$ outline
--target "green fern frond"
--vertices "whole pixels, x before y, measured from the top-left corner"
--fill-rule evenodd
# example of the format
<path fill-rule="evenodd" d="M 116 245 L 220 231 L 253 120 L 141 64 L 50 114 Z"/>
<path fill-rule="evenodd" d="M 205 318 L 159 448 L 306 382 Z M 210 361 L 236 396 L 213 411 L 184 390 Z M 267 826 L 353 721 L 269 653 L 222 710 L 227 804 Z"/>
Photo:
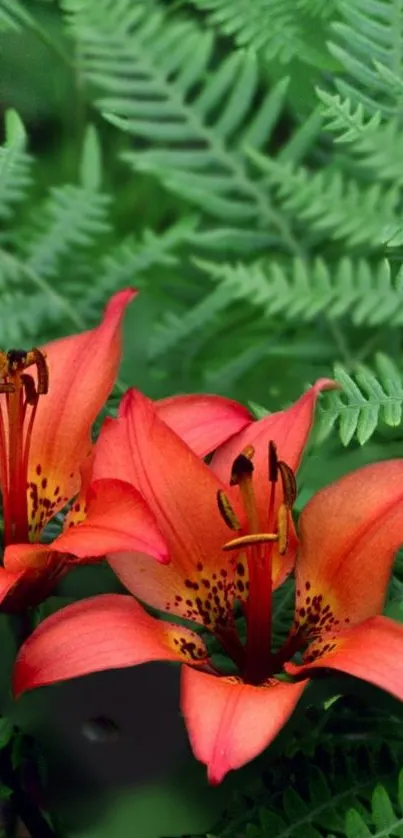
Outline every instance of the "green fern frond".
<path fill-rule="evenodd" d="M 34 20 L 19 0 L 0 0 L 0 31 L 5 31 L 10 30 L 18 32 L 22 26 L 31 26 L 33 21 Z"/>
<path fill-rule="evenodd" d="M 80 300 L 80 310 L 85 318 L 92 319 L 95 309 L 98 313 L 100 304 L 112 293 L 118 289 L 128 285 L 140 288 L 144 285 L 144 275 L 149 269 L 175 265 L 178 261 L 177 251 L 184 245 L 190 243 L 197 226 L 197 219 L 190 217 L 185 217 L 160 234 L 155 233 L 151 230 L 145 230 L 141 238 L 137 239 L 131 238 L 123 241 L 109 251 L 100 261 L 96 268 L 96 284 L 91 285 L 82 296 Z"/>
<path fill-rule="evenodd" d="M 30 173 L 31 163 L 31 157 L 25 152 L 26 138 L 25 129 L 18 115 L 13 111 L 7 111 L 5 119 L 5 126 L 6 142 L 0 149 L 0 219 L 10 218 L 14 205 L 24 199 L 31 181 Z"/>
<path fill-rule="evenodd" d="M 385 230 L 399 227 L 399 217 L 397 209 L 400 196 L 398 187 L 394 184 L 386 189 L 379 182 L 366 186 L 344 176 L 341 169 L 325 169 L 314 173 L 303 167 L 296 168 L 293 163 L 285 163 L 253 152 L 252 157 L 262 172 L 266 174 L 267 181 L 276 191 L 285 213 L 304 224 L 304 229 L 310 229 L 321 237 L 336 240 L 345 240 L 352 247 L 365 245 L 372 249 L 379 248 L 385 239 Z"/>
<path fill-rule="evenodd" d="M 393 802 L 387 790 L 380 784 L 376 786 L 372 796 L 371 813 L 364 814 L 360 811 L 352 809 L 346 814 L 345 832 L 346 838 L 394 838 L 403 836 L 403 771 L 401 771 L 398 780 L 397 802 Z"/>
<path fill-rule="evenodd" d="M 386 116 L 400 115 L 401 109 L 401 96 L 396 96 L 396 92 L 378 70 L 379 64 L 391 70 L 403 80 L 403 17 L 401 5 L 393 0 L 341 0 L 339 5 L 342 21 L 334 22 L 332 26 L 334 37 L 329 45 L 329 50 L 345 69 L 345 77 L 336 80 L 337 88 L 344 98 L 351 98 L 354 103 L 360 102 L 371 111 L 381 110 Z"/>
<path fill-rule="evenodd" d="M 233 52 L 218 65 L 213 64 L 213 40 L 210 32 L 202 32 L 193 22 L 179 19 L 173 22 L 152 6 L 125 0 L 101 0 L 96 4 L 85 3 L 80 0 L 63 0 L 72 30 L 79 47 L 84 76 L 105 94 L 96 103 L 108 120 L 136 138 L 136 147 L 123 157 L 135 170 L 151 172 L 167 187 L 229 226 L 255 232 L 256 228 L 272 230 L 290 249 L 299 250 L 285 218 L 271 203 L 269 194 L 261 179 L 252 174 L 251 167 L 243 151 L 245 145 L 260 150 L 269 140 L 283 106 L 288 80 L 282 80 L 255 106 L 260 84 L 257 59 L 253 53 Z"/>
<path fill-rule="evenodd" d="M 241 262 L 235 265 L 213 263 L 197 259 L 197 264 L 214 280 L 225 288 L 229 299 L 246 301 L 258 308 L 269 318 L 283 317 L 288 322 L 309 322 L 321 315 L 332 321 L 346 316 L 356 325 L 376 325 L 387 323 L 395 326 L 403 324 L 403 269 L 393 278 L 390 264 L 386 259 L 372 266 L 364 259 L 355 260 L 345 257 L 332 266 L 320 258 L 310 261 L 297 258 L 290 263 L 283 264 L 259 261 L 248 265 Z"/>
<path fill-rule="evenodd" d="M 377 179 L 392 182 L 401 186 L 403 182 L 403 163 L 401 149 L 401 127 L 397 118 L 391 119 L 384 123 L 379 111 L 371 116 L 367 114 L 361 102 L 356 107 L 349 99 L 343 100 L 339 94 L 331 95 L 325 91 L 318 89 L 317 94 L 325 106 L 323 110 L 323 116 L 328 123 L 325 127 L 337 135 L 335 141 L 339 143 L 348 144 L 361 165 L 372 172 Z"/>
<path fill-rule="evenodd" d="M 236 44 L 241 47 L 246 46 L 260 52 L 265 59 L 269 61 L 276 59 L 285 64 L 297 55 L 300 60 L 315 64 L 318 60 L 319 44 L 326 39 L 326 21 L 335 10 L 335 5 L 327 0 L 274 0 L 254 0 L 253 4 L 245 0 L 191 0 L 194 6 L 208 13 L 208 22 L 227 36 L 234 36 Z"/>
<path fill-rule="evenodd" d="M 36 231 L 27 231 L 24 249 L 26 256 L 26 264 L 29 269 L 47 278 L 57 276 L 61 261 L 65 256 L 92 246 L 96 238 L 109 232 L 108 211 L 110 204 L 110 197 L 96 191 L 79 186 L 67 184 L 60 187 L 53 187 L 48 198 L 39 213 L 35 210 L 35 216 L 39 216 Z"/>
<path fill-rule="evenodd" d="M 203 330 L 207 325 L 211 327 L 215 320 L 232 302 L 231 295 L 224 286 L 219 286 L 204 297 L 202 301 L 195 306 L 180 314 L 168 312 L 157 326 L 151 337 L 148 350 L 150 359 L 154 360 L 163 355 L 191 336 L 197 331 Z"/>
<path fill-rule="evenodd" d="M 400 826 L 399 815 L 395 815 L 395 809 L 401 809 L 401 777 L 399 777 L 399 794 L 396 804 L 393 787 L 395 783 L 396 765 L 393 756 L 385 769 L 380 771 L 379 763 L 369 750 L 361 750 L 359 754 L 349 753 L 345 747 L 345 752 L 339 755 L 334 764 L 326 772 L 316 764 L 319 754 L 313 753 L 311 759 L 305 758 L 303 764 L 304 781 L 296 784 L 293 780 L 292 760 L 290 766 L 291 777 L 283 783 L 283 787 L 271 795 L 269 790 L 262 788 L 253 809 L 244 806 L 238 818 L 232 820 L 214 833 L 214 838 L 229 838 L 235 834 L 244 835 L 250 838 L 330 838 L 335 834 L 349 838 L 370 838 L 387 838 L 392 834 L 401 835 L 401 832 L 389 833 L 390 829 Z M 353 811 L 362 818 L 364 825 L 372 822 L 377 832 L 350 832 L 350 818 Z M 297 775 L 299 776 L 302 764 L 297 762 Z M 366 811 L 371 805 L 372 796 L 372 814 Z M 383 822 L 385 832 L 378 831 Z M 338 732 L 339 744 L 341 736 Z"/>
<path fill-rule="evenodd" d="M 385 355 L 377 354 L 375 361 L 375 372 L 366 366 L 360 365 L 352 377 L 341 364 L 335 364 L 334 376 L 340 385 L 340 390 L 326 393 L 319 407 L 319 437 L 325 438 L 337 423 L 341 441 L 346 446 L 355 437 L 361 445 L 368 441 L 381 422 L 392 427 L 400 425 L 402 419 L 403 401 L 403 376 L 391 359 Z"/>

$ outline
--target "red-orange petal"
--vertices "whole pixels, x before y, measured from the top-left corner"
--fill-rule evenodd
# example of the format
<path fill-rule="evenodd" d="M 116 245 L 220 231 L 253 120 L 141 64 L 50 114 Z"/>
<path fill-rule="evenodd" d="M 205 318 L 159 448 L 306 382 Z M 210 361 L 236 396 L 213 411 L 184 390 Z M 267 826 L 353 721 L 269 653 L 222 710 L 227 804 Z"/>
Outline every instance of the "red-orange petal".
<path fill-rule="evenodd" d="M 152 556 L 161 562 L 167 562 L 169 558 L 164 540 L 158 529 L 154 518 L 140 494 L 134 487 L 119 480 L 108 479 L 93 481 L 87 495 L 87 507 L 84 511 L 84 520 L 68 528 L 50 544 L 13 544 L 6 547 L 4 558 L 4 563 L 8 570 L 16 571 L 25 568 L 46 569 L 51 553 L 66 554 L 70 560 L 74 556 L 80 559 L 94 559 L 123 550 L 132 551 L 129 556 L 139 550 L 147 554 L 146 561 Z"/>
<path fill-rule="evenodd" d="M 115 594 L 106 594 L 75 603 L 59 611 L 41 623 L 20 649 L 13 672 L 13 690 L 16 698 L 27 690 L 103 670 L 127 667 L 158 660 L 174 661 L 201 664 L 207 660 L 207 652 L 201 639 L 197 634 L 184 627 L 157 620 L 146 613 L 133 597 Z"/>
<path fill-rule="evenodd" d="M 149 568 L 140 555 L 133 562 L 129 557 L 117 556 L 110 558 L 112 567 L 132 593 L 154 606 L 212 626 L 216 620 L 225 618 L 233 573 L 233 557 L 221 550 L 231 534 L 219 513 L 217 503 L 217 490 L 225 487 L 197 456 L 159 417 L 152 403 L 139 392 L 129 391 L 122 401 L 118 419 L 104 423 L 96 448 L 94 472 L 98 477 L 114 474 L 138 487 L 154 515 L 158 526 L 167 544 L 171 561 L 168 568 Z"/>
<path fill-rule="evenodd" d="M 0 611 L 9 610 L 13 597 L 16 603 L 17 601 L 17 589 L 21 586 L 21 582 L 25 577 L 24 571 L 14 572 L 2 567 L 0 569 Z"/>
<path fill-rule="evenodd" d="M 378 616 L 367 619 L 362 623 L 333 637 L 329 637 L 327 642 L 332 650 L 325 652 L 321 651 L 321 647 L 317 646 L 319 654 L 315 660 L 298 666 L 289 662 L 285 667 L 290 675 L 313 676 L 318 669 L 333 669 L 344 672 L 366 681 L 388 692 L 403 701 L 403 625 L 383 616 Z M 312 649 L 307 649 L 308 658 Z"/>
<path fill-rule="evenodd" d="M 253 462 L 254 466 L 253 481 L 261 531 L 268 532 L 267 514 L 268 516 L 270 486 L 268 478 L 268 446 L 270 440 L 275 443 L 279 460 L 285 461 L 296 473 L 313 423 L 315 407 L 318 395 L 324 390 L 336 387 L 336 383 L 329 379 L 319 379 L 301 398 L 286 410 L 274 413 L 248 425 L 244 430 L 234 436 L 216 452 L 212 459 L 211 466 L 217 475 L 224 481 L 229 481 L 234 460 L 244 449 L 252 446 L 254 450 Z M 272 573 L 273 588 L 278 587 L 292 570 L 295 560 L 297 542 L 293 532 L 287 553 L 281 555 L 276 551 L 273 556 Z M 276 489 L 276 498 L 275 509 L 277 511 L 283 499 L 282 489 L 279 482 Z"/>
<path fill-rule="evenodd" d="M 196 758 L 207 765 L 209 782 L 213 784 L 219 784 L 229 771 L 241 767 L 261 753 L 273 740 L 290 717 L 308 681 L 293 683 L 273 680 L 270 684 L 258 687 L 245 684 L 236 678 L 215 676 L 185 666 L 182 670 L 182 708 L 192 748 Z"/>
<path fill-rule="evenodd" d="M 189 446 L 198 456 L 203 457 L 212 451 L 249 425 L 253 420 L 252 414 L 244 406 L 233 400 L 215 395 L 201 394 L 199 395 L 184 395 L 167 398 L 155 402 L 158 414 Z"/>
<path fill-rule="evenodd" d="M 346 623 L 355 624 L 382 611 L 395 551 L 403 542 L 403 460 L 382 462 L 359 469 L 320 491 L 311 499 L 301 514 L 299 524 L 300 547 L 296 569 L 296 583 L 297 593 L 296 616 L 300 623 L 310 626 L 315 630 L 341 629 Z"/>
<path fill-rule="evenodd" d="M 90 433 L 91 427 L 113 386 L 117 374 L 121 353 L 121 322 L 126 307 L 136 294 L 132 289 L 126 289 L 115 294 L 108 303 L 102 322 L 95 329 L 52 342 L 41 349 L 46 354 L 49 370 L 49 393 L 40 397 L 32 433 L 28 470 L 28 494 L 30 527 L 31 537 L 37 538 L 44 525 L 80 489 L 80 468 L 90 449 Z"/>

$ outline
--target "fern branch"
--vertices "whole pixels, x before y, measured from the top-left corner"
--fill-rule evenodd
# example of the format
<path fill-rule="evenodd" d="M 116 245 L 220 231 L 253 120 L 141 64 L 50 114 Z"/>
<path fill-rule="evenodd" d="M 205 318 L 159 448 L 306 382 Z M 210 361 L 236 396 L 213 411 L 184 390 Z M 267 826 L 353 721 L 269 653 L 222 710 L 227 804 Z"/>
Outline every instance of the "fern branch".
<path fill-rule="evenodd" d="M 386 259 L 373 266 L 363 259 L 354 260 L 346 257 L 334 265 L 330 265 L 320 258 L 309 260 L 294 259 L 291 263 L 256 262 L 249 265 L 241 262 L 235 265 L 227 264 L 221 265 L 198 259 L 197 264 L 214 280 L 225 288 L 229 299 L 249 302 L 253 306 L 262 310 L 267 318 L 281 317 L 290 322 L 312 321 L 320 315 L 332 321 L 346 316 L 355 325 L 378 325 L 385 323 L 395 326 L 403 324 L 403 269 L 393 278 L 390 264 Z"/>
<path fill-rule="evenodd" d="M 392 182 L 402 187 L 403 181 L 403 164 L 401 150 L 401 127 L 398 118 L 391 119 L 382 124 L 380 111 L 371 116 L 367 115 L 361 102 L 355 107 L 350 99 L 343 100 L 338 94 L 331 95 L 322 90 L 317 90 L 317 94 L 324 104 L 323 115 L 328 122 L 326 128 L 336 134 L 336 142 L 350 145 L 351 150 L 358 159 L 360 165 L 370 170 L 377 179 Z"/>
<path fill-rule="evenodd" d="M 337 88 L 344 98 L 349 98 L 356 103 L 361 102 L 370 112 L 381 110 L 385 116 L 402 115 L 403 98 L 391 86 L 379 71 L 379 64 L 390 70 L 399 78 L 403 80 L 403 8 L 401 0 L 354 0 L 354 4 L 348 0 L 341 0 L 339 7 L 342 17 L 342 21 L 333 22 L 332 29 L 335 36 L 328 48 L 346 70 L 346 76 L 335 81 Z"/>
<path fill-rule="evenodd" d="M 285 64 L 296 56 L 304 62 L 316 64 L 321 53 L 320 44 L 326 40 L 327 20 L 336 11 L 333 3 L 322 0 L 306 2 L 306 0 L 256 0 L 252 5 L 246 0 L 191 0 L 194 6 L 208 13 L 208 21 L 226 36 L 234 36 L 237 46 L 248 47 L 260 52 L 267 61 L 278 60 Z"/>
<path fill-rule="evenodd" d="M 124 154 L 124 158 L 135 170 L 151 172 L 167 187 L 202 209 L 207 214 L 235 227 L 254 231 L 256 227 L 274 231 L 292 252 L 300 252 L 300 247 L 285 216 L 273 204 L 262 180 L 252 175 L 249 163 L 243 152 L 244 144 L 259 150 L 267 144 L 283 105 L 287 83 L 284 79 L 266 95 L 257 111 L 254 106 L 259 84 L 257 60 L 255 54 L 236 52 L 212 69 L 214 43 L 210 33 L 203 33 L 190 21 L 171 22 L 157 9 L 127 0 L 101 0 L 96 4 L 85 3 L 81 0 L 64 0 L 64 6 L 82 57 L 82 70 L 87 79 L 106 94 L 96 102 L 104 117 L 138 139 L 137 148 Z"/>
<path fill-rule="evenodd" d="M 319 408 L 319 437 L 325 438 L 334 426 L 338 423 L 341 442 L 347 446 L 355 436 L 361 445 L 368 441 L 375 431 L 380 421 L 391 427 L 397 427 L 401 422 L 403 407 L 403 378 L 393 361 L 385 355 L 377 354 L 375 361 L 376 373 L 363 364 L 359 366 L 353 377 L 339 363 L 334 366 L 335 379 L 340 383 L 341 390 L 326 394 Z"/>
<path fill-rule="evenodd" d="M 399 227 L 400 219 L 397 211 L 400 195 L 398 187 L 394 184 L 386 189 L 379 182 L 367 187 L 351 179 L 347 180 L 340 169 L 328 170 L 314 172 L 302 167 L 297 168 L 291 163 L 284 164 L 279 160 L 270 159 L 254 152 L 251 156 L 261 171 L 265 173 L 269 184 L 276 190 L 285 212 L 303 223 L 305 228 L 311 229 L 321 237 L 347 241 L 353 247 L 366 245 L 370 249 L 379 248 L 384 242 L 386 228 L 394 230 Z"/>
<path fill-rule="evenodd" d="M 15 204 L 21 201 L 26 196 L 27 190 L 31 182 L 30 172 L 31 164 L 31 159 L 25 150 L 26 138 L 25 129 L 18 115 L 13 111 L 8 111 L 5 120 L 6 143 L 0 149 L 0 219 L 9 218 Z"/>
<path fill-rule="evenodd" d="M 25 247 L 27 268 L 36 274 L 49 278 L 57 276 L 61 260 L 75 249 L 83 249 L 93 246 L 96 237 L 108 233 L 110 229 L 107 211 L 110 205 L 110 197 L 84 187 L 67 184 L 61 187 L 54 187 L 39 214 L 40 218 L 37 233 L 28 235 Z"/>

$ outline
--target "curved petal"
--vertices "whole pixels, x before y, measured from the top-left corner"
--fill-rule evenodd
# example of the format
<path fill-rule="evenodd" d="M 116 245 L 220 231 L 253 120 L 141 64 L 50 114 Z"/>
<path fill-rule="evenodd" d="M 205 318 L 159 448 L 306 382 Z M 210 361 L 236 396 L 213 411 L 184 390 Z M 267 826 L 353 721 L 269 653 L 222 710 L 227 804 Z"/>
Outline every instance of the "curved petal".
<path fill-rule="evenodd" d="M 270 684 L 258 687 L 247 685 L 235 678 L 214 676 L 185 666 L 182 671 L 182 708 L 192 748 L 196 758 L 207 765 L 209 781 L 214 784 L 220 783 L 229 771 L 241 767 L 258 755 L 268 746 L 289 719 L 308 681 L 293 683 L 273 680 Z"/>
<path fill-rule="evenodd" d="M 199 395 L 185 395 L 168 398 L 155 402 L 159 417 L 176 432 L 198 456 L 203 457 L 221 445 L 234 435 L 253 422 L 253 416 L 245 407 L 235 401 L 216 395 L 203 394 Z"/>
<path fill-rule="evenodd" d="M 369 619 L 351 629 L 329 637 L 326 645 L 311 647 L 307 651 L 308 662 L 299 666 L 289 663 L 285 668 L 291 675 L 314 675 L 317 669 L 335 669 L 355 676 L 387 691 L 399 699 L 403 701 L 403 625 L 383 616 L 378 616 Z M 309 660 L 310 655 L 314 655 L 314 660 Z"/>
<path fill-rule="evenodd" d="M 131 390 L 123 397 L 118 419 L 105 422 L 96 446 L 94 472 L 97 477 L 114 475 L 137 486 L 152 511 L 168 547 L 171 562 L 168 568 L 149 568 L 141 556 L 132 561 L 126 557 L 112 557 L 111 565 L 132 593 L 154 606 L 200 622 L 212 627 L 215 621 L 225 619 L 232 590 L 233 566 L 234 558 L 221 550 L 231 534 L 218 511 L 217 490 L 223 486 L 213 473 L 158 416 L 152 403 L 139 392 Z"/>
<path fill-rule="evenodd" d="M 403 460 L 393 460 L 367 466 L 352 473 L 318 492 L 309 502 L 300 516 L 299 531 L 301 544 L 296 566 L 296 583 L 297 593 L 296 618 L 300 625 L 311 627 L 314 631 L 341 628 L 347 623 L 353 624 L 375 615 L 382 610 L 395 552 L 403 541 Z"/>
<path fill-rule="evenodd" d="M 271 531 L 268 527 L 268 512 L 270 505 L 270 484 L 268 478 L 268 447 L 270 440 L 275 443 L 279 460 L 284 460 L 294 473 L 298 468 L 312 425 L 317 397 L 322 390 L 330 389 L 338 386 L 330 379 L 319 379 L 303 396 L 288 409 L 267 416 L 249 425 L 242 431 L 233 437 L 216 452 L 210 466 L 222 480 L 229 481 L 233 462 L 242 450 L 250 446 L 254 448 L 253 462 L 254 466 L 253 482 L 261 532 Z M 272 583 L 274 588 L 278 587 L 292 570 L 295 560 L 297 541 L 292 525 L 288 548 L 284 555 L 280 555 L 276 549 L 273 553 L 272 570 Z M 277 481 L 274 514 L 275 516 L 283 500 L 282 486 Z"/>
<path fill-rule="evenodd" d="M 46 566 L 46 572 L 43 572 L 43 568 L 38 569 L 29 567 L 19 570 L 11 571 L 6 568 L 0 568 L 0 611 L 7 613 L 21 613 L 31 607 L 35 607 L 45 599 L 50 593 L 63 572 L 63 565 L 56 555 L 48 554 L 42 557 Z M 26 545 L 28 549 L 31 545 Z"/>
<path fill-rule="evenodd" d="M 95 329 L 55 341 L 43 347 L 49 369 L 49 394 L 40 397 L 33 426 L 28 465 L 28 494 L 30 529 L 32 537 L 37 537 L 46 522 L 78 492 L 80 485 L 80 467 L 90 449 L 90 433 L 91 427 L 113 386 L 118 369 L 121 352 L 121 322 L 126 307 L 136 294 L 133 290 L 127 289 L 114 295 L 107 305 L 102 323 Z"/>
<path fill-rule="evenodd" d="M 16 697 L 29 689 L 108 669 L 128 667 L 156 660 L 203 663 L 207 660 L 207 653 L 201 638 L 189 629 L 163 621 L 159 621 L 147 614 L 133 597 L 116 594 L 106 594 L 75 603 L 57 612 L 41 623 L 20 649 L 13 672 L 13 690 Z"/>
<path fill-rule="evenodd" d="M 52 548 L 61 552 L 71 553 L 80 558 L 101 556 L 120 551 L 140 551 L 165 563 L 169 560 L 166 544 L 158 528 L 154 517 L 140 493 L 131 485 L 115 479 L 100 479 L 92 482 L 87 493 L 87 507 L 84 511 L 85 517 L 80 523 L 71 526 L 53 542 Z M 75 513 L 80 514 L 79 504 L 75 504 Z"/>
<path fill-rule="evenodd" d="M 107 479 L 92 482 L 87 495 L 87 507 L 83 510 L 84 516 L 80 523 L 72 524 L 50 544 L 11 544 L 5 549 L 4 563 L 8 570 L 16 571 L 25 568 L 45 569 L 51 553 L 70 554 L 80 559 L 88 559 L 104 557 L 107 552 L 113 553 L 124 550 L 135 552 L 141 551 L 147 554 L 146 561 L 152 556 L 163 563 L 169 560 L 166 546 L 152 514 L 138 491 L 130 485 L 118 480 Z M 81 515 L 80 508 L 75 508 L 75 515 Z M 78 502 L 74 507 L 80 507 Z"/>
<path fill-rule="evenodd" d="M 13 606 L 18 607 L 19 596 L 22 580 L 26 578 L 24 571 L 14 572 L 2 567 L 0 569 L 0 611 L 6 611 L 13 610 Z"/>

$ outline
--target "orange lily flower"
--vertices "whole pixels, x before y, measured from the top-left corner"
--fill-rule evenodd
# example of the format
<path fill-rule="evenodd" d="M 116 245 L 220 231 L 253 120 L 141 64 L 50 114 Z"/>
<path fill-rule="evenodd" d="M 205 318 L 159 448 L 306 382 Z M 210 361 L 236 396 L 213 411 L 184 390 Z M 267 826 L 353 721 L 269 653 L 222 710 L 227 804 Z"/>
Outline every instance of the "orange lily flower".
<path fill-rule="evenodd" d="M 170 614 L 191 620 L 214 634 L 239 669 L 236 677 L 223 676 L 215 670 L 201 635 L 184 626 L 151 617 L 134 597 L 107 594 L 74 604 L 46 619 L 23 645 L 15 664 L 14 687 L 16 696 L 32 688 L 103 669 L 130 666 L 154 660 L 182 661 L 182 708 L 195 756 L 207 765 L 210 782 L 219 783 L 230 769 L 238 768 L 261 752 L 287 721 L 319 663 L 351 671 L 403 697 L 403 672 L 397 672 L 399 656 L 393 657 L 403 632 L 391 622 L 379 616 L 393 555 L 402 538 L 403 510 L 403 463 L 383 463 L 360 471 L 318 494 L 302 514 L 302 546 L 296 568 L 297 586 L 296 618 L 284 647 L 275 651 L 271 649 L 271 610 L 273 589 L 282 582 L 294 563 L 297 543 L 290 516 L 295 494 L 294 475 L 309 433 L 317 394 L 333 383 L 322 379 L 290 409 L 249 424 L 222 447 L 209 468 L 162 419 L 150 401 L 132 390 L 123 399 L 118 418 L 104 423 L 93 468 L 97 478 L 114 473 L 141 491 L 166 542 L 171 563 L 164 567 L 141 554 L 120 553 L 108 558 L 112 567 L 134 596 Z M 236 601 L 243 604 L 247 628 L 246 645 L 238 637 L 234 612 Z M 382 664 L 371 665 L 372 651 L 365 639 L 376 635 Z M 304 650 L 304 663 L 298 667 L 294 664 L 295 682 L 286 673 L 292 670 L 294 653 Z M 362 668 L 355 666 L 360 642 L 364 661 Z M 365 619 L 374 629 L 360 628 Z M 364 569 L 364 585 L 358 584 Z"/>
<path fill-rule="evenodd" d="M 6 611 L 19 611 L 42 600 L 71 563 L 103 556 L 108 550 L 147 549 L 162 561 L 168 559 L 163 538 L 153 527 L 153 521 L 144 501 L 132 487 L 118 480 L 112 479 L 93 481 L 91 474 L 91 426 L 113 387 L 121 355 L 121 321 L 125 309 L 136 293 L 129 288 L 114 295 L 107 306 L 102 323 L 93 330 L 55 341 L 39 349 L 0 351 L 0 479 L 4 524 L 4 549 L 3 565 L 0 569 L 0 608 Z M 75 502 L 66 518 L 64 531 L 51 543 L 41 543 L 40 539 L 49 521 L 75 497 Z M 139 521 L 146 520 L 150 517 L 148 535 L 140 539 L 136 535 Z"/>

